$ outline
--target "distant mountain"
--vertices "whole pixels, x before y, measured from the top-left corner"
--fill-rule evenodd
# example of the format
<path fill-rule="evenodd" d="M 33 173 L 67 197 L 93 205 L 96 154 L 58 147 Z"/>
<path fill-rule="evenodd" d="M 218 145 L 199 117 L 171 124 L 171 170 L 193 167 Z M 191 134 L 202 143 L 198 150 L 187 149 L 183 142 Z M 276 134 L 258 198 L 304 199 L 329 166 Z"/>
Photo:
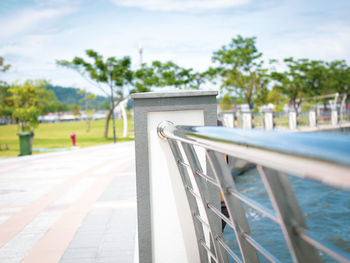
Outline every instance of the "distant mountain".
<path fill-rule="evenodd" d="M 79 89 L 69 87 L 53 86 L 50 86 L 46 87 L 47 90 L 51 90 L 55 93 L 56 97 L 61 103 L 69 105 L 74 104 L 81 105 L 79 106 L 83 106 L 85 105 L 84 98 L 84 94 L 82 94 L 78 93 Z M 96 95 L 95 99 L 90 99 L 88 102 L 89 108 L 96 108 L 96 105 L 99 109 L 103 109 L 105 104 L 110 102 L 109 98 L 103 96 L 97 95 Z"/>

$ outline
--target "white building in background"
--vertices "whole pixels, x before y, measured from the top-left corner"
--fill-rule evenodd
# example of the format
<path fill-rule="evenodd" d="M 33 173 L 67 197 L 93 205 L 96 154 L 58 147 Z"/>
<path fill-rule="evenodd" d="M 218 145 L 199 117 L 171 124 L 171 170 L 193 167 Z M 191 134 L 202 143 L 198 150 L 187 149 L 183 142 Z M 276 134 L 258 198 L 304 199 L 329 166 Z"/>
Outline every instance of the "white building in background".
<path fill-rule="evenodd" d="M 59 120 L 59 115 L 57 114 L 49 114 L 47 115 L 42 115 L 44 116 L 40 115 L 38 118 L 38 120 L 41 124 L 43 122 L 47 123 L 51 122 L 51 123 L 60 121 Z"/>

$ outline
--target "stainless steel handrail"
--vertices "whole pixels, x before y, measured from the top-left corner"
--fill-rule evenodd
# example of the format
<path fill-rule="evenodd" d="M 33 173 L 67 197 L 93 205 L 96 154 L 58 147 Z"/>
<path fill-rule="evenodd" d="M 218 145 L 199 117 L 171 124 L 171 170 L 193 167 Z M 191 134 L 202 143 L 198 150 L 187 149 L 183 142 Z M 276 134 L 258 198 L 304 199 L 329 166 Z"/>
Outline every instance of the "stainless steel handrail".
<path fill-rule="evenodd" d="M 319 240 L 307 229 L 303 216 L 288 180 L 286 174 L 307 178 L 335 187 L 350 190 L 350 137 L 344 135 L 330 136 L 323 134 L 288 133 L 261 131 L 254 131 L 216 127 L 176 126 L 170 122 L 165 121 L 159 124 L 157 132 L 160 137 L 168 141 L 182 176 L 184 187 L 196 200 L 194 211 L 198 211 L 197 204 L 202 203 L 208 223 L 196 212 L 192 213 L 193 219 L 210 232 L 210 241 L 203 241 L 203 231 L 196 227 L 196 232 L 200 233 L 198 243 L 200 247 L 204 247 L 207 252 L 207 256 L 201 256 L 201 260 L 207 262 L 211 258 L 218 262 L 227 262 L 227 257 L 224 253 L 230 254 L 236 262 L 241 262 L 240 258 L 230 249 L 214 226 L 215 217 L 226 222 L 235 232 L 243 262 L 260 262 L 256 252 L 260 253 L 271 262 L 279 262 L 276 258 L 250 235 L 249 226 L 241 202 L 258 211 L 280 225 L 291 253 L 294 262 L 319 262 L 315 248 L 342 262 L 350 262 L 350 255 L 331 244 Z M 227 154 L 233 158 L 256 164 L 257 170 L 263 181 L 274 208 L 272 211 L 236 190 L 235 184 L 225 160 Z M 228 211 L 229 217 L 225 215 L 214 205 L 208 201 L 206 196 L 208 183 L 217 187 L 220 191 Z M 198 146 L 205 150 L 207 158 L 214 176 L 207 175 L 202 168 L 197 156 L 196 149 L 192 146 Z M 193 187 L 184 182 L 190 182 L 191 172 L 200 194 L 195 192 Z M 195 203 L 191 199 L 190 208 Z M 189 163 L 185 162 L 185 156 Z"/>
<path fill-rule="evenodd" d="M 164 121 L 158 125 L 158 135 L 163 138 L 168 138 L 196 145 L 234 156 L 238 156 L 242 159 L 258 164 L 265 165 L 283 172 L 289 173 L 343 189 L 350 189 L 350 136 L 339 134 L 330 136 L 326 133 L 297 133 L 255 130 L 231 129 L 220 127 L 204 127 L 182 126 L 174 125 L 170 122 Z M 328 176 L 331 172 L 332 177 Z"/>
<path fill-rule="evenodd" d="M 182 140 L 193 143 L 202 144 L 204 141 L 199 139 L 206 139 L 205 143 L 210 147 L 216 147 L 216 142 L 223 142 L 229 144 L 239 145 L 249 147 L 299 156 L 305 158 L 317 159 L 339 164 L 350 165 L 350 136 L 342 134 L 337 134 L 337 136 L 330 136 L 326 133 L 283 132 L 258 130 L 234 129 L 230 129 L 222 127 L 212 126 L 185 126 L 173 125 L 168 122 L 162 122 L 159 126 L 158 132 L 160 136 Z"/>

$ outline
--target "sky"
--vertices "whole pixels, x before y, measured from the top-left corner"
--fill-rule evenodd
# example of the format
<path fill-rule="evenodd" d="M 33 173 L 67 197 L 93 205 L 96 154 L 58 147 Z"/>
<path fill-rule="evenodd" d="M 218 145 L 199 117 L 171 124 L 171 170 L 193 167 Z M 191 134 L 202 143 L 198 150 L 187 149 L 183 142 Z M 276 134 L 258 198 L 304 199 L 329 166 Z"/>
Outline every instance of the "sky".
<path fill-rule="evenodd" d="M 287 57 L 328 60 L 346 60 L 350 65 L 350 0 L 344 0 L 180 0 L 8 0 L 0 0 L 0 56 L 4 57 L 5 62 L 12 65 L 10 70 L 0 74 L 0 78 L 10 83 L 18 82 L 22 83 L 28 79 L 47 79 L 54 85 L 87 89 L 99 95 L 99 91 L 76 72 L 56 65 L 56 60 L 71 60 L 76 56 L 85 57 L 85 50 L 92 49 L 101 54 L 106 58 L 112 56 L 119 58 L 131 56 L 133 69 L 137 69 L 140 63 L 139 46 L 143 47 L 143 62 L 150 63 L 155 60 L 166 61 L 170 60 L 183 67 L 192 68 L 196 71 L 203 71 L 213 65 L 211 59 L 213 52 L 230 43 L 231 39 L 239 35 L 246 37 L 256 37 L 256 45 L 266 61 L 270 59 L 282 60 Z"/>

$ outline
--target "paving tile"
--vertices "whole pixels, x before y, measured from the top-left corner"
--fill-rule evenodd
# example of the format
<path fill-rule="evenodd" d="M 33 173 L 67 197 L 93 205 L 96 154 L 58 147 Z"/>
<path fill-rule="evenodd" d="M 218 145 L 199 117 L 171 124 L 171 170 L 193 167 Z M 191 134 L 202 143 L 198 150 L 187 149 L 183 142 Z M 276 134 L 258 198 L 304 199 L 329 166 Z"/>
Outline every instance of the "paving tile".
<path fill-rule="evenodd" d="M 83 258 L 96 259 L 96 257 L 98 253 L 98 251 L 96 247 L 81 247 L 77 248 L 70 248 L 65 251 L 62 257 L 62 260 L 60 261 L 67 259 L 76 259 Z"/>
<path fill-rule="evenodd" d="M 38 244 L 52 233 L 60 219 L 83 194 L 87 193 L 102 176 L 116 176 L 104 190 L 96 202 L 92 204 L 90 210 L 75 233 L 66 248 L 60 257 L 59 262 L 71 263 L 98 262 L 133 262 L 136 224 L 136 199 L 135 168 L 134 164 L 126 166 L 119 174 L 113 174 L 113 168 L 120 164 L 124 165 L 126 156 L 132 162 L 134 154 L 134 146 L 133 142 L 102 146 L 61 153 L 44 154 L 22 158 L 14 158 L 0 161 L 1 178 L 0 183 L 0 213 L 0 226 L 13 219 L 14 215 L 21 215 L 25 209 L 35 202 L 44 198 L 60 185 L 81 174 L 81 179 L 75 181 L 62 191 L 36 214 L 27 224 L 19 233 L 15 233 L 0 250 L 0 262 L 20 262 L 30 257 L 32 251 L 40 251 Z M 42 256 L 51 256 L 47 251 Z M 42 246 L 47 250 L 53 248 Z M 109 161 L 112 155 L 114 161 Z M 87 170 L 89 175 L 84 176 Z"/>
<path fill-rule="evenodd" d="M 96 261 L 96 259 L 88 258 L 75 258 L 71 259 L 61 259 L 60 262 L 63 263 L 95 263 Z"/>
<path fill-rule="evenodd" d="M 94 252 L 97 251 L 96 258 L 96 262 L 129 262 L 128 260 L 132 261 L 134 253 L 136 222 L 136 208 L 129 209 L 98 210 L 91 211 L 87 216 L 68 247 L 60 263 L 71 258 L 77 258 L 78 256 L 70 256 L 72 252 L 70 251 L 84 251 L 81 253 L 90 253 L 84 252 L 87 248 Z"/>
<path fill-rule="evenodd" d="M 96 178 L 90 177 L 86 178 L 85 178 L 80 181 L 79 184 L 76 184 L 57 200 L 55 201 L 53 205 L 67 204 L 72 203 L 77 200 L 80 196 L 90 188 L 96 180 Z"/>
<path fill-rule="evenodd" d="M 135 175 L 123 175 L 121 176 L 117 176 L 108 187 L 101 196 L 98 201 L 103 201 L 122 200 L 135 200 L 136 198 L 136 186 Z"/>
<path fill-rule="evenodd" d="M 4 223 L 5 222 L 10 218 L 11 218 L 12 215 L 0 215 L 0 224 Z"/>
<path fill-rule="evenodd" d="M 0 248 L 0 262 L 3 262 L 9 260 L 13 262 L 17 262 L 21 261 L 24 257 L 45 234 L 50 228 L 58 219 L 62 214 L 62 212 L 54 212 L 50 213 L 44 212 L 40 214 L 28 225 L 18 234 L 4 246 Z M 10 259 L 10 254 L 11 256 L 12 259 Z"/>

